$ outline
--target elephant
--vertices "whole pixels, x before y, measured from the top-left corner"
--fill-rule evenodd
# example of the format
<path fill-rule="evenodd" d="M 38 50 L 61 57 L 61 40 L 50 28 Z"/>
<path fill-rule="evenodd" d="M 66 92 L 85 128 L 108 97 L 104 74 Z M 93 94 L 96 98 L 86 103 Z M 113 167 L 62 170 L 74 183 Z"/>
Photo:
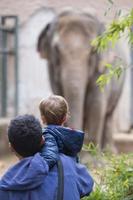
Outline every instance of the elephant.
<path fill-rule="evenodd" d="M 124 55 L 124 50 L 121 46 L 121 44 L 117 44 L 114 49 L 110 49 L 103 53 L 99 53 L 91 44 L 91 41 L 98 36 L 104 31 L 104 25 L 96 16 L 88 12 L 69 10 L 71 11 L 63 11 L 56 15 L 56 17 L 43 29 L 38 38 L 37 45 L 37 51 L 43 59 L 47 59 L 51 86 L 54 94 L 61 95 L 65 97 L 68 102 L 71 116 L 66 124 L 75 129 L 81 129 L 85 131 L 85 143 L 93 142 L 94 144 L 98 145 L 100 149 L 104 149 L 108 147 L 114 149 L 114 143 L 112 129 L 113 114 L 120 98 L 124 82 L 125 74 L 122 74 L 119 80 L 113 78 L 102 93 L 96 84 L 97 79 L 102 73 L 106 73 L 105 63 L 115 64 L 117 57 L 121 56 L 126 64 L 126 59 Z"/>

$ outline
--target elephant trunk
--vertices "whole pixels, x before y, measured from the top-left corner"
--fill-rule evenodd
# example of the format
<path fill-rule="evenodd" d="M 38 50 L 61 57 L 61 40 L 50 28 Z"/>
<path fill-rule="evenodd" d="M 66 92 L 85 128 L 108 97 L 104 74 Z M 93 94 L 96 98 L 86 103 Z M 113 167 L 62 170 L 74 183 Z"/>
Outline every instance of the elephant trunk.
<path fill-rule="evenodd" d="M 84 66 L 82 62 L 82 64 L 77 63 L 77 65 L 75 65 L 63 66 L 62 72 L 61 73 L 62 85 L 64 94 L 63 94 L 67 101 L 68 101 L 70 113 L 70 117 L 68 120 L 68 126 L 69 126 L 76 129 L 83 129 L 84 108 L 84 104 L 87 81 L 88 80 L 87 75 L 88 74 L 87 70 L 87 66 L 83 68 L 80 66 Z"/>

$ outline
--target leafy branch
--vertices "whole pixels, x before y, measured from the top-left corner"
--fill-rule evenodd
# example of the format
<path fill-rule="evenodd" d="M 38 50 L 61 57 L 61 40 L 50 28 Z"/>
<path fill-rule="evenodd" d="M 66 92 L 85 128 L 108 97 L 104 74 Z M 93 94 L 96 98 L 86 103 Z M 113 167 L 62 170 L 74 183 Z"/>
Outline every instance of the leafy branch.
<path fill-rule="evenodd" d="M 113 48 L 114 47 L 116 43 L 121 37 L 123 33 L 124 33 L 126 29 L 128 33 L 128 39 L 129 43 L 133 44 L 133 32 L 132 28 L 133 24 L 133 9 L 131 9 L 131 11 L 126 15 L 117 19 L 113 20 L 111 23 L 103 33 L 103 34 L 99 36 L 92 41 L 92 46 L 94 46 L 99 52 L 104 51 L 110 47 L 111 44 Z"/>
<path fill-rule="evenodd" d="M 92 46 L 94 46 L 97 50 L 98 52 L 102 52 L 107 50 L 109 47 L 114 48 L 117 42 L 123 35 L 126 30 L 127 34 L 127 38 L 129 43 L 133 46 L 133 9 L 131 9 L 128 14 L 127 14 L 122 17 L 120 17 L 121 10 L 119 10 L 118 18 L 113 20 L 108 26 L 101 36 L 99 36 L 92 41 Z M 122 62 L 116 62 L 116 63 L 113 67 L 110 63 L 105 65 L 106 68 L 108 68 L 108 73 L 107 73 L 100 75 L 96 82 L 96 83 L 100 88 L 103 92 L 105 86 L 111 81 L 113 77 L 119 78 L 123 70 Z M 113 4 L 113 1 L 110 1 L 111 4 Z"/>
<path fill-rule="evenodd" d="M 121 74 L 123 70 L 123 66 L 122 63 L 118 62 L 114 65 L 108 63 L 104 66 L 108 69 L 107 73 L 100 75 L 96 81 L 96 83 L 100 88 L 101 91 L 104 91 L 104 88 L 112 79 L 114 77 L 118 79 L 119 79 Z"/>

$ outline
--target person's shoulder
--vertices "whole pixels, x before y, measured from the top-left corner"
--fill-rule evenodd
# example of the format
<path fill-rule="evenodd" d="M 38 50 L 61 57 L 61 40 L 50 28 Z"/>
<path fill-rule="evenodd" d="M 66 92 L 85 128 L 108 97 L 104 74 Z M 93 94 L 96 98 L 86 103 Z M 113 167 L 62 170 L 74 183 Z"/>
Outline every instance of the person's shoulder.
<path fill-rule="evenodd" d="M 70 156 L 62 153 L 58 154 L 60 155 L 60 158 L 64 166 L 70 166 L 70 165 L 74 167 L 75 167 L 75 165 L 77 161 L 76 162 L 76 157 L 74 156 Z"/>
<path fill-rule="evenodd" d="M 70 131 L 72 133 L 78 133 L 82 135 L 83 134 L 85 133 L 81 130 L 77 129 L 76 129 L 72 127 L 62 127 L 68 131 Z"/>
<path fill-rule="evenodd" d="M 1 190 L 1 187 L 0 189 L 0 200 L 8 200 L 9 195 L 7 191 L 5 190 Z"/>
<path fill-rule="evenodd" d="M 76 170 L 76 158 L 71 156 L 68 156 L 64 154 L 60 153 L 60 159 L 62 163 L 64 171 L 64 175 L 69 175 L 67 174 L 75 176 Z"/>
<path fill-rule="evenodd" d="M 63 160 L 66 159 L 64 160 L 76 161 L 76 157 L 67 155 L 63 153 L 61 153 L 59 154 L 61 159 Z"/>
<path fill-rule="evenodd" d="M 46 132 L 50 130 L 53 130 L 59 127 L 60 127 L 60 126 L 52 124 L 48 125 L 47 125 L 42 128 L 42 132 Z"/>
<path fill-rule="evenodd" d="M 62 162 L 65 162 L 68 166 L 70 162 L 72 163 L 76 163 L 76 156 L 70 156 L 63 153 L 60 153 L 59 155 Z"/>

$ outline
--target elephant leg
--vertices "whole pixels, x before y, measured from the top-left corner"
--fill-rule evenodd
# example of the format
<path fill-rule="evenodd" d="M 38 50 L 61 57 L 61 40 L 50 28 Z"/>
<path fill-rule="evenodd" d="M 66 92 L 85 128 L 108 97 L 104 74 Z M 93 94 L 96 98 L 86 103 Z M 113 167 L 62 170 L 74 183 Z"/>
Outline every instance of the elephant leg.
<path fill-rule="evenodd" d="M 98 145 L 101 150 L 102 146 L 102 138 L 104 123 L 105 118 L 106 114 L 106 107 L 107 105 L 104 97 L 104 93 L 102 93 L 96 85 L 90 90 L 88 90 L 87 94 L 85 99 L 86 99 L 84 111 L 84 131 L 86 132 L 85 137 L 85 143 L 92 142 L 96 145 Z"/>
<path fill-rule="evenodd" d="M 108 150 L 114 153 L 118 152 L 117 151 L 114 143 L 113 136 L 113 118 L 112 114 L 108 115 L 107 115 L 105 120 L 103 133 L 102 138 L 102 149 Z"/>

